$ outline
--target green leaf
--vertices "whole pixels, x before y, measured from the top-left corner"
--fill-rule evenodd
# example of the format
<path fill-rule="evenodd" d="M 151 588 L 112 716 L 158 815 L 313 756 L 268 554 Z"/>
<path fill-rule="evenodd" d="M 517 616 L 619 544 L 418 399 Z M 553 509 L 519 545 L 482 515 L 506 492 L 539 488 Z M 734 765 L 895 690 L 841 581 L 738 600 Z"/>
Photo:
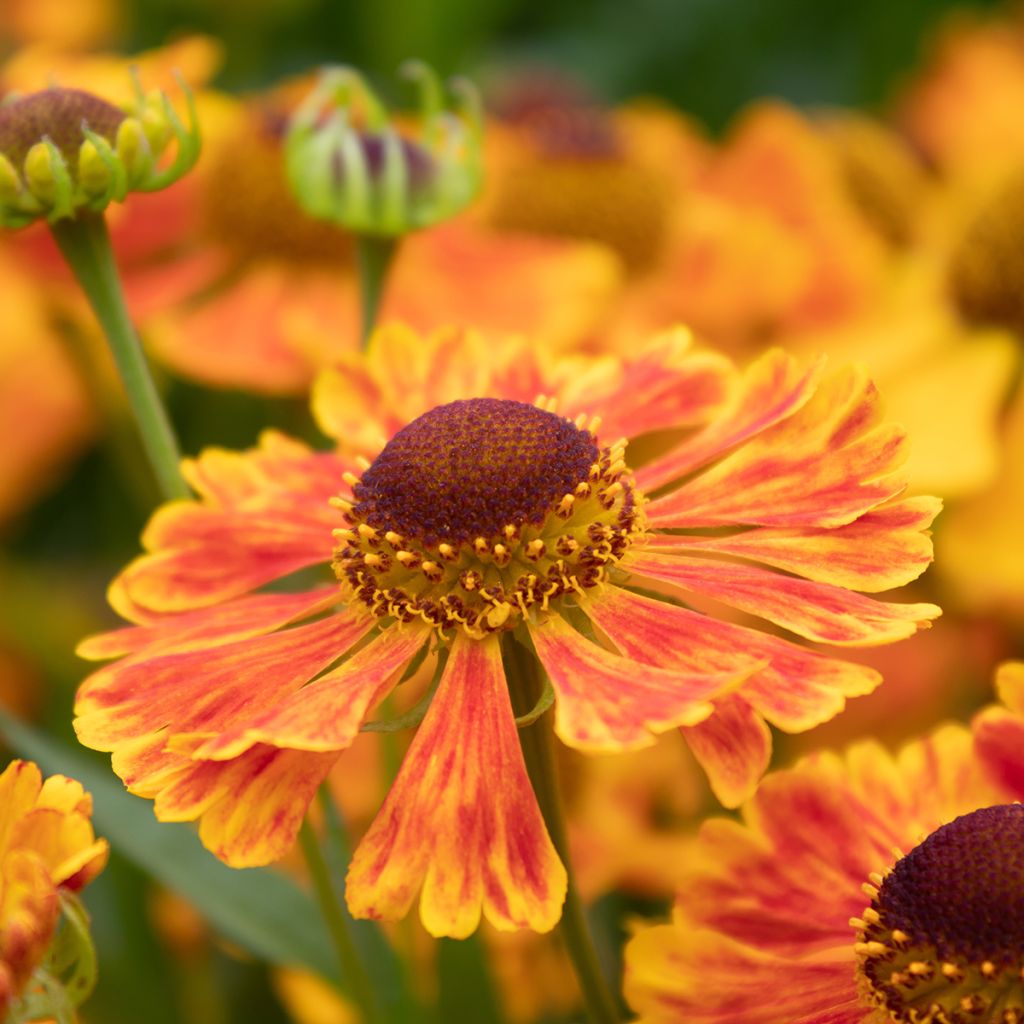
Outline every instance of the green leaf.
<path fill-rule="evenodd" d="M 440 939 L 438 945 L 438 979 L 439 983 L 438 1020 L 441 1024 L 458 1021 L 471 1021 L 475 1024 L 506 1024 L 499 997 L 494 985 L 485 948 L 478 932 L 463 940 Z"/>
<path fill-rule="evenodd" d="M 314 900 L 289 877 L 273 870 L 257 868 L 240 870 L 228 868 L 202 847 L 193 829 L 187 825 L 157 822 L 148 803 L 127 793 L 111 775 L 88 756 L 53 739 L 0 711 L 0 737 L 22 756 L 36 761 L 46 774 L 62 773 L 79 780 L 94 799 L 94 827 L 123 855 L 148 874 L 193 904 L 219 933 L 264 961 L 304 968 L 322 976 L 343 990 L 329 935 Z M 377 929 L 371 923 L 362 921 L 355 940 L 377 972 L 387 973 L 393 1000 L 408 1005 L 399 965 Z"/>

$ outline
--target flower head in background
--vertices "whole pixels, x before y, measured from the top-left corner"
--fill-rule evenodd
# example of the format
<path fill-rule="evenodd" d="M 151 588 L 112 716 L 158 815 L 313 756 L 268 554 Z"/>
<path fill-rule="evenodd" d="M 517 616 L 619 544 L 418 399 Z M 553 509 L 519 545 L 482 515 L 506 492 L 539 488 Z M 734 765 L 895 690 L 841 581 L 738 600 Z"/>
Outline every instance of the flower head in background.
<path fill-rule="evenodd" d="M 91 825 L 92 801 L 77 781 L 57 775 L 44 780 L 37 766 L 29 761 L 13 761 L 0 776 L 0 1011 L 4 1014 L 30 1004 L 45 1008 L 49 989 L 63 986 L 63 978 L 50 973 L 44 961 L 60 927 L 71 932 L 71 942 L 81 939 L 82 916 L 73 899 L 104 867 L 108 853 L 107 841 L 96 839 Z M 95 975 L 94 964 L 91 978 L 75 971 L 66 994 L 75 1007 L 86 997 Z M 38 1020 L 46 1013 L 24 1018 Z M 67 962 L 59 969 L 68 970 Z"/>
<path fill-rule="evenodd" d="M 185 87 L 190 123 L 184 125 L 164 92 L 145 93 L 138 82 L 132 102 L 123 108 L 82 89 L 55 86 L 25 95 L 8 95 L 0 106 L 0 224 L 17 229 L 42 218 L 51 222 L 74 217 L 81 211 L 102 211 L 113 201 L 122 202 L 130 191 L 152 192 L 165 188 L 186 173 L 195 163 L 199 152 L 199 132 L 191 95 Z M 174 156 L 169 161 L 162 159 L 173 143 Z"/>
<path fill-rule="evenodd" d="M 627 993 L 643 1024 L 911 1024 L 1014 1024 L 1024 1019 L 1024 891 L 1021 887 L 1024 806 L 1014 802 L 1024 793 L 1020 666 L 1002 688 L 1012 706 L 984 712 L 973 728 L 949 725 L 891 755 L 873 740 L 854 745 L 843 755 L 820 753 L 767 777 L 739 821 L 710 820 L 691 846 L 671 925 L 640 929 L 627 951 Z"/>
<path fill-rule="evenodd" d="M 405 914 L 421 889 L 421 917 L 434 935 L 466 935 L 484 913 L 499 928 L 549 929 L 558 918 L 566 880 L 525 776 L 505 674 L 508 660 L 536 657 L 550 681 L 558 737 L 582 751 L 613 751 L 650 745 L 654 735 L 680 726 L 723 800 L 735 804 L 754 787 L 770 756 L 768 722 L 799 732 L 827 719 L 880 681 L 877 673 L 802 645 L 798 638 L 853 648 L 906 638 L 939 613 L 933 605 L 893 603 L 865 595 L 903 585 L 931 560 L 926 529 L 938 507 L 932 499 L 900 499 L 905 436 L 885 420 L 872 385 L 857 369 L 828 370 L 772 352 L 739 377 L 724 358 L 689 349 L 685 332 L 657 339 L 631 359 L 601 363 L 602 402 L 569 373 L 533 405 L 485 378 L 421 412 L 426 380 L 410 396 L 410 419 L 370 458 L 319 452 L 273 433 L 251 452 L 208 451 L 185 468 L 199 499 L 163 506 L 144 532 L 145 552 L 113 582 L 110 601 L 133 626 L 85 642 L 83 655 L 118 659 L 82 683 L 75 726 L 84 744 L 113 752 L 114 770 L 166 820 L 200 820 L 201 839 L 233 866 L 266 863 L 288 850 L 313 792 L 377 703 L 423 659 L 436 670 L 419 710 L 425 715 L 384 806 L 354 855 L 348 881 L 348 904 L 360 916 L 392 918 Z M 451 344 L 451 370 L 476 371 Z M 635 464 L 619 431 L 639 439 Z M 596 417 L 606 409 L 616 429 L 607 434 Z"/>

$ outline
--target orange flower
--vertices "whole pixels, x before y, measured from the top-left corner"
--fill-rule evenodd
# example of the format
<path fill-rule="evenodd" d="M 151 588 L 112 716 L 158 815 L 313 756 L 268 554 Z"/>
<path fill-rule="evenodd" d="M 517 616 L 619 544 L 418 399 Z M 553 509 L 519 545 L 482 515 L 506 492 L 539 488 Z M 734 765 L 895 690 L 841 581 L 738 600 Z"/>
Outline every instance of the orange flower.
<path fill-rule="evenodd" d="M 57 774 L 44 781 L 36 764 L 14 760 L 0 776 L 0 1012 L 5 1013 L 29 985 L 33 972 L 39 967 L 55 933 L 61 913 L 60 891 L 78 892 L 102 870 L 109 850 L 105 840 L 96 840 L 91 825 L 91 800 L 78 782 Z"/>
<path fill-rule="evenodd" d="M 84 386 L 63 345 L 48 322 L 46 308 L 36 283 L 27 278 L 5 249 L 0 250 L 0 304 L 5 312 L 5 327 L 0 336 L 0 433 L 6 440 L 0 448 L 0 521 L 26 508 L 59 476 L 62 468 L 89 442 L 95 429 L 94 414 Z"/>
<path fill-rule="evenodd" d="M 688 852 L 672 924 L 640 929 L 627 950 L 627 995 L 644 1024 L 894 1024 L 925 1022 L 1006 1024 L 1024 1019 L 1024 991 L 1021 987 L 1024 905 L 1020 883 L 1024 842 L 1024 806 L 1008 802 L 1024 794 L 1022 688 L 1018 665 L 1016 679 L 1003 690 L 1014 695 L 1013 711 L 995 708 L 980 717 L 974 731 L 951 724 L 891 755 L 873 740 L 853 745 L 843 756 L 820 752 L 766 778 L 738 821 L 719 819 L 706 822 Z M 988 770 L 988 761 L 1002 769 L 1003 778 Z"/>
<path fill-rule="evenodd" d="M 879 131 L 870 133 L 873 158 L 884 148 L 885 193 L 854 159 L 870 132 L 862 127 L 857 140 L 824 131 L 794 110 L 778 103 L 758 103 L 745 112 L 721 147 L 713 147 L 693 124 L 669 110 L 637 104 L 608 112 L 556 82 L 540 87 L 531 82 L 532 92 L 505 100 L 506 123 L 492 126 L 490 183 L 478 215 L 484 223 L 512 237 L 534 236 L 588 239 L 602 244 L 619 258 L 626 274 L 625 298 L 609 333 L 624 343 L 639 330 L 657 329 L 676 321 L 686 322 L 720 346 L 761 345 L 783 331 L 838 322 L 864 308 L 883 282 L 888 249 L 880 234 L 891 234 L 893 190 L 901 202 L 914 171 L 912 159 Z M 875 221 L 886 218 L 881 233 Z"/>
<path fill-rule="evenodd" d="M 587 371 L 552 389 L 569 419 L 500 391 L 497 380 L 478 383 L 468 397 L 438 405 L 401 427 L 371 461 L 315 451 L 275 433 L 247 454 L 212 450 L 184 466 L 199 499 L 163 506 L 142 538 L 147 551 L 114 580 L 109 599 L 134 626 L 84 642 L 84 656 L 121 658 L 84 681 L 78 695 L 76 729 L 85 745 L 113 752 L 114 770 L 166 820 L 199 819 L 204 844 L 233 866 L 265 863 L 288 850 L 313 792 L 374 707 L 420 658 L 437 667 L 428 707 L 385 804 L 355 853 L 348 879 L 348 904 L 358 916 L 394 918 L 405 914 L 422 887 L 421 916 L 433 935 L 466 935 L 483 914 L 500 928 L 550 929 L 558 918 L 566 880 L 526 778 L 506 682 L 504 657 L 536 655 L 554 690 L 556 732 L 565 743 L 587 752 L 648 746 L 653 734 L 680 726 L 723 800 L 735 802 L 748 794 L 766 765 L 771 741 L 765 721 L 800 731 L 836 715 L 847 697 L 878 685 L 877 673 L 717 614 L 720 605 L 812 641 L 851 647 L 908 637 L 940 612 L 935 606 L 894 604 L 862 594 L 898 587 L 923 571 L 931 558 L 926 529 L 938 507 L 931 499 L 900 500 L 904 434 L 884 420 L 872 385 L 859 370 L 801 366 L 781 352 L 770 353 L 739 378 L 720 356 L 685 351 L 687 338 L 673 335 L 617 365 L 617 386 L 598 394 L 573 389 Z M 674 444 L 631 472 L 618 429 L 605 433 L 586 405 L 632 435 L 676 431 Z M 290 576 L 305 589 L 260 589 Z M 432 383 L 419 380 L 413 408 Z"/>

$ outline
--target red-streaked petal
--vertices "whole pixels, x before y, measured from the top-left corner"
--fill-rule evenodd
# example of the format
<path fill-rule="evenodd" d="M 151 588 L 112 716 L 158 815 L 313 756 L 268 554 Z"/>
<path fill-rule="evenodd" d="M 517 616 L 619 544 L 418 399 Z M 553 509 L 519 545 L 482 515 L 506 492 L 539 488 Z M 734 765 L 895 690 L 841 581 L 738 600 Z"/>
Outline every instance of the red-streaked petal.
<path fill-rule="evenodd" d="M 83 682 L 77 695 L 75 728 L 82 743 L 95 749 L 114 750 L 120 743 L 173 726 L 175 733 L 218 732 L 231 726 L 241 716 L 251 717 L 263 709 L 275 705 L 345 653 L 374 623 L 366 614 L 347 612 L 265 636 L 238 641 L 211 649 L 162 655 L 151 659 L 130 659 L 102 668 Z"/>
<path fill-rule="evenodd" d="M 930 604 L 900 604 L 884 602 L 829 584 L 812 582 L 759 567 L 635 549 L 628 553 L 622 564 L 630 572 L 669 584 L 685 593 L 702 595 L 779 625 L 809 640 L 840 646 L 868 646 L 894 642 L 909 637 L 942 613 L 940 608 Z"/>
<path fill-rule="evenodd" d="M 539 658 L 549 676 L 556 695 L 556 732 L 567 745 L 583 750 L 610 751 L 646 746 L 653 742 L 653 734 L 680 725 L 697 724 L 712 712 L 711 698 L 742 681 L 745 673 L 686 672 L 682 669 L 649 665 L 639 668 L 633 659 L 614 653 L 586 639 L 556 614 L 530 630 Z"/>
<path fill-rule="evenodd" d="M 186 821 L 201 817 L 199 833 L 204 846 L 226 863 L 235 868 L 259 866 L 273 862 L 287 853 L 293 844 L 299 827 L 317 788 L 338 757 L 337 753 L 312 753 L 257 746 L 229 762 L 191 761 L 180 757 L 176 777 L 159 792 L 154 803 L 154 812 L 161 821 Z"/>
<path fill-rule="evenodd" d="M 351 745 L 368 710 L 378 702 L 392 685 L 396 676 L 411 660 L 432 634 L 428 627 L 416 624 L 402 628 L 388 628 L 343 664 L 253 717 L 247 719 L 197 749 L 193 756 L 221 760 L 235 757 L 254 744 L 263 743 L 277 747 L 322 752 L 342 749 Z"/>
<path fill-rule="evenodd" d="M 676 328 L 660 335 L 643 347 L 635 357 L 593 360 L 589 366 L 572 373 L 557 391 L 559 412 L 572 418 L 578 413 L 601 413 L 601 436 L 613 441 L 621 437 L 635 437 L 650 431 L 703 424 L 726 400 L 734 383 L 735 371 L 732 362 L 718 353 L 692 350 L 692 337 L 686 329 Z"/>
<path fill-rule="evenodd" d="M 791 415 L 810 399 L 820 378 L 823 367 L 822 359 L 809 367 L 801 367 L 793 357 L 776 348 L 758 359 L 746 370 L 731 408 L 706 429 L 662 457 L 643 467 L 636 474 L 637 484 L 648 493 L 701 467 Z"/>
<path fill-rule="evenodd" d="M 1024 717 L 998 707 L 991 707 L 985 709 L 976 716 L 973 723 L 975 743 L 979 758 L 992 778 L 1018 801 L 1024 799 Z"/>
<path fill-rule="evenodd" d="M 164 520 L 174 518 L 180 546 L 165 548 L 135 559 L 115 580 L 107 593 L 111 604 L 124 618 L 139 618 L 139 611 L 161 613 L 181 612 L 222 603 L 296 571 L 330 561 L 333 545 L 332 528 L 325 523 L 313 528 L 264 516 L 245 516 L 185 503 L 175 503 L 160 510 Z"/>
<path fill-rule="evenodd" d="M 753 794 L 770 761 L 772 749 L 771 732 L 761 717 L 740 695 L 730 694 L 716 699 L 714 713 L 704 722 L 680 729 L 692 752 L 705 771 L 717 799 L 726 807 L 737 807 Z"/>
<path fill-rule="evenodd" d="M 838 947 L 814 961 L 806 962 L 773 956 L 713 932 L 688 927 L 682 923 L 641 929 L 627 947 L 625 991 L 630 1005 L 639 1013 L 638 1024 L 787 1024 L 812 1014 L 832 1011 L 856 998 L 855 961 L 852 949 Z M 867 1018 L 872 1011 L 866 1007 L 862 1017 Z"/>
<path fill-rule="evenodd" d="M 193 612 L 153 618 L 150 625 L 128 627 L 90 637 L 80 643 L 76 651 L 79 656 L 91 660 L 103 660 L 137 653 L 145 649 L 148 656 L 207 647 L 268 633 L 332 607 L 340 598 L 338 585 L 330 585 L 316 590 L 291 594 L 273 593 L 250 595 L 227 602 L 213 609 L 204 608 Z"/>
<path fill-rule="evenodd" d="M 897 425 L 883 422 L 878 394 L 862 367 L 847 367 L 824 376 L 812 399 L 794 414 L 764 432 L 670 494 L 652 501 L 646 510 L 651 526 L 674 528 L 738 525 L 810 526 L 829 527 L 842 526 L 900 493 L 905 487 L 904 475 L 898 471 L 907 457 L 905 431 Z"/>
<path fill-rule="evenodd" d="M 765 563 L 817 581 L 868 592 L 877 592 L 905 585 L 919 576 L 932 561 L 933 547 L 928 529 L 941 507 L 940 498 L 916 497 L 890 503 L 869 512 L 849 524 L 834 528 L 756 528 L 725 537 L 657 534 L 651 536 L 647 550 L 695 550 L 736 556 Z"/>
<path fill-rule="evenodd" d="M 692 665 L 699 664 L 725 672 L 729 666 L 759 662 L 765 663 L 741 687 L 742 696 L 767 720 L 787 732 L 802 732 L 832 718 L 844 707 L 845 697 L 870 693 L 882 679 L 872 668 L 826 656 L 764 633 L 616 588 L 588 600 L 586 612 L 623 652 L 648 663 Z"/>
<path fill-rule="evenodd" d="M 462 938 L 476 929 L 481 913 L 499 929 L 529 928 L 546 932 L 558 921 L 566 888 L 566 875 L 548 836 L 526 773 L 496 638 L 478 641 L 460 635 L 454 642 L 442 680 L 381 811 L 357 849 L 348 874 L 347 900 L 356 917 L 394 919 L 405 915 L 422 885 L 421 916 L 428 933 Z"/>

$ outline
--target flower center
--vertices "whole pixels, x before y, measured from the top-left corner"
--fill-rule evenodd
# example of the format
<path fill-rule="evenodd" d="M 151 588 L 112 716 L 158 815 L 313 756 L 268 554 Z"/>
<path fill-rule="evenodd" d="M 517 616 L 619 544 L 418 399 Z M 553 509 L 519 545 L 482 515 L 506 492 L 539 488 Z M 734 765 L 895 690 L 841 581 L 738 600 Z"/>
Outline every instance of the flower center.
<path fill-rule="evenodd" d="M 938 829 L 892 868 L 877 886 L 867 887 L 874 896 L 862 919 L 853 922 L 861 933 L 857 947 L 861 974 L 873 1002 L 901 1024 L 1021 1024 L 1024 1020 L 1024 806 L 1016 804 L 986 808 L 967 814 Z"/>
<path fill-rule="evenodd" d="M 86 138 L 82 131 L 83 125 L 113 143 L 118 129 L 127 116 L 123 111 L 90 93 L 75 89 L 51 88 L 0 105 L 0 152 L 17 167 L 21 166 L 31 148 L 48 137 L 62 154 L 71 170 L 77 167 L 79 150 Z"/>
<path fill-rule="evenodd" d="M 597 422 L 569 421 L 538 407 L 510 400 L 470 399 L 437 407 L 398 431 L 359 480 L 351 478 L 354 502 L 338 500 L 349 526 L 336 532 L 335 571 L 376 614 L 408 621 L 417 616 L 442 630 L 461 626 L 474 637 L 515 626 L 535 603 L 546 611 L 550 601 L 570 592 L 580 595 L 601 581 L 642 526 L 639 505 L 623 458 L 624 442 L 601 447 L 594 436 Z"/>
<path fill-rule="evenodd" d="M 948 276 L 950 292 L 963 317 L 971 323 L 1006 327 L 1024 335 L 1024 249 L 1020 241 L 1024 234 L 1024 175 L 1018 175 L 1000 190 L 981 211 L 965 232 L 952 256 Z"/>

